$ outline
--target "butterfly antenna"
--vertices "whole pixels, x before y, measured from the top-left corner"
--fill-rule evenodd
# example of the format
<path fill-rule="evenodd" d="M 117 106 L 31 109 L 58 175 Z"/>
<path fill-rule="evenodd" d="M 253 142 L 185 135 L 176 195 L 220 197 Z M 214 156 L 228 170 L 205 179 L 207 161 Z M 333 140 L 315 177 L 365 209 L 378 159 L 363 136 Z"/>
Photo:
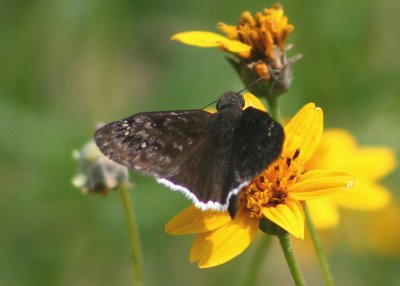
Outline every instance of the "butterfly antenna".
<path fill-rule="evenodd" d="M 237 94 L 241 94 L 243 92 L 247 90 L 252 86 L 256 84 L 260 81 L 264 79 L 267 75 L 271 75 L 279 73 L 279 70 L 277 69 L 271 69 L 269 72 L 262 76 L 257 79 L 251 83 L 246 87 L 238 92 L 237 93 Z"/>
<path fill-rule="evenodd" d="M 249 88 L 265 78 L 268 75 L 278 74 L 279 72 L 279 70 L 277 69 L 271 69 L 269 72 L 262 76 L 257 79 L 251 83 L 246 87 L 238 92 L 236 93 L 239 94 L 240 94 L 245 91 L 249 89 Z M 218 102 L 220 100 L 218 99 L 214 101 L 203 107 L 202 110 L 213 104 Z"/>
<path fill-rule="evenodd" d="M 201 109 L 203 110 L 208 107 L 218 102 L 220 100 L 218 99 L 208 104 Z"/>

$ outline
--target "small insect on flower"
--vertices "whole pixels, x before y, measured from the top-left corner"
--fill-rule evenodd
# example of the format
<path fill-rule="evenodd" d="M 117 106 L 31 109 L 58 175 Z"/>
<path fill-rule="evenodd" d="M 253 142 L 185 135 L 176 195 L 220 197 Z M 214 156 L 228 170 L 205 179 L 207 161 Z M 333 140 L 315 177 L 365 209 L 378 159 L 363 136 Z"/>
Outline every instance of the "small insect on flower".
<path fill-rule="evenodd" d="M 166 111 L 162 112 L 145 112 L 108 124 L 97 130 L 94 136 L 96 143 L 101 151 L 109 158 L 140 173 L 154 176 L 158 182 L 183 193 L 194 202 L 197 207 L 203 210 L 211 209 L 221 211 L 229 209 L 232 218 L 237 211 L 238 195 L 242 187 L 246 186 L 254 176 L 267 167 L 280 155 L 284 137 L 283 128 L 264 111 L 251 107 L 244 108 L 245 102 L 242 95 L 232 92 L 226 92 L 217 103 L 217 113 L 212 113 L 202 110 Z"/>
<path fill-rule="evenodd" d="M 169 221 L 165 228 L 166 232 L 177 235 L 186 234 L 197 234 L 197 238 L 193 244 L 190 253 L 190 261 L 198 263 L 199 267 L 212 267 L 227 262 L 241 253 L 248 247 L 253 240 L 258 229 L 266 231 L 265 224 L 273 223 L 285 231 L 298 238 L 304 239 L 304 219 L 303 202 L 327 196 L 346 190 L 351 187 L 353 183 L 352 176 L 342 172 L 307 168 L 306 164 L 315 151 L 323 132 L 323 115 L 321 109 L 311 103 L 304 106 L 290 121 L 285 127 L 285 139 L 281 154 L 269 167 L 262 171 L 246 186 L 241 191 L 238 211 L 233 221 L 226 212 L 214 212 L 210 210 L 206 212 L 202 212 L 192 207 L 188 207 Z"/>

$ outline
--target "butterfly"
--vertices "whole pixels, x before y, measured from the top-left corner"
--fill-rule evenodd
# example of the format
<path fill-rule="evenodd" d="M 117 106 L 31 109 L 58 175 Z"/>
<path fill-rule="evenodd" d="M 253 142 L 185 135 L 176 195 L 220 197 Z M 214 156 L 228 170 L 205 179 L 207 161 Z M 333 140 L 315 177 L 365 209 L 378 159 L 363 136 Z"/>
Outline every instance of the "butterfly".
<path fill-rule="evenodd" d="M 198 109 L 177 111 L 143 112 L 118 121 L 107 124 L 97 130 L 94 136 L 95 141 L 102 153 L 112 160 L 143 174 L 154 176 L 158 182 L 182 193 L 194 202 L 195 206 L 203 210 L 211 209 L 221 211 L 228 210 L 233 218 L 238 208 L 240 190 L 247 185 L 258 174 L 267 167 L 280 155 L 284 138 L 283 128 L 265 112 L 252 107 L 243 110 L 245 103 L 242 95 L 234 92 L 227 92 L 218 101 L 216 107 L 218 112 L 212 113 Z"/>

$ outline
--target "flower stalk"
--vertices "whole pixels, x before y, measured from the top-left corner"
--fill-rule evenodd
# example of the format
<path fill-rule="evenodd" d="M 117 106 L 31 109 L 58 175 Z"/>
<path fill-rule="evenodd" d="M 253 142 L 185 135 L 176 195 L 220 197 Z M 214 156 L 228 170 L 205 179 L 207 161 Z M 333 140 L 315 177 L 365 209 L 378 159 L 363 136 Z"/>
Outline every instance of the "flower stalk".
<path fill-rule="evenodd" d="M 324 253 L 322 249 L 322 246 L 321 241 L 317 232 L 309 211 L 307 205 L 305 205 L 304 210 L 305 210 L 305 214 L 306 224 L 308 228 L 312 241 L 315 250 L 317 254 L 318 260 L 323 273 L 323 277 L 325 282 L 325 285 L 329 286 L 333 286 L 334 285 L 333 278 L 330 271 L 328 262 Z"/>
<path fill-rule="evenodd" d="M 288 233 L 279 235 L 278 236 L 282 250 L 283 251 L 290 270 L 293 279 L 296 286 L 304 286 L 306 285 L 302 274 L 300 270 L 296 259 L 291 241 L 290 236 Z"/>
<path fill-rule="evenodd" d="M 279 108 L 279 102 L 278 104 L 279 97 L 267 97 L 266 96 L 269 109 L 270 114 L 272 118 L 276 121 L 281 124 L 282 123 L 281 114 Z"/>
<path fill-rule="evenodd" d="M 123 204 L 126 221 L 128 229 L 130 243 L 132 264 L 133 285 L 138 286 L 142 286 L 143 284 L 142 274 L 141 251 L 136 218 L 131 198 L 126 184 L 122 183 L 119 186 L 121 198 Z"/>
<path fill-rule="evenodd" d="M 265 257 L 267 251 L 271 244 L 271 236 L 269 235 L 264 235 L 260 241 L 259 241 L 254 254 L 252 260 L 249 265 L 243 285 L 252 286 L 252 285 L 256 285 L 258 274 Z"/>

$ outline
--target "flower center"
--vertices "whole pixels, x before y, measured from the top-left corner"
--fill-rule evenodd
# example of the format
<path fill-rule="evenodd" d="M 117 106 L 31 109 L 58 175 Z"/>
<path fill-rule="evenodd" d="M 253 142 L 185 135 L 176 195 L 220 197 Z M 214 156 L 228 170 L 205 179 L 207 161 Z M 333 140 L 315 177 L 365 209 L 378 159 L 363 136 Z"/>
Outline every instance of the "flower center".
<path fill-rule="evenodd" d="M 296 160 L 300 154 L 300 150 L 298 148 L 291 157 L 281 157 L 279 158 L 265 170 L 261 172 L 258 176 L 254 178 L 250 184 L 241 191 L 241 199 L 245 204 L 246 208 L 250 210 L 250 217 L 263 218 L 262 209 L 268 207 L 273 207 L 286 202 L 290 188 L 298 179 L 300 174 L 302 174 L 304 170 L 303 164 L 299 164 Z"/>
<path fill-rule="evenodd" d="M 229 26 L 222 23 L 219 25 L 220 29 L 226 33 L 229 38 L 240 41 L 253 47 L 252 52 L 252 57 L 256 59 L 263 59 L 266 57 L 272 59 L 274 55 L 274 46 L 278 47 L 282 50 L 284 50 L 284 42 L 289 34 L 293 31 L 294 27 L 288 23 L 288 20 L 284 13 L 282 5 L 276 5 L 270 9 L 265 9 L 264 13 L 259 12 L 255 14 L 255 17 L 248 11 L 243 12 L 238 22 L 237 26 Z"/>

